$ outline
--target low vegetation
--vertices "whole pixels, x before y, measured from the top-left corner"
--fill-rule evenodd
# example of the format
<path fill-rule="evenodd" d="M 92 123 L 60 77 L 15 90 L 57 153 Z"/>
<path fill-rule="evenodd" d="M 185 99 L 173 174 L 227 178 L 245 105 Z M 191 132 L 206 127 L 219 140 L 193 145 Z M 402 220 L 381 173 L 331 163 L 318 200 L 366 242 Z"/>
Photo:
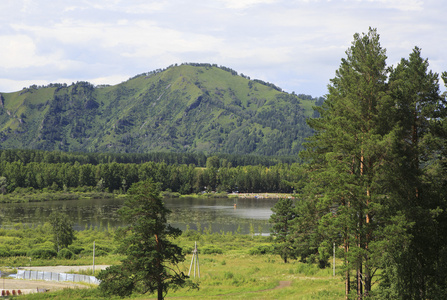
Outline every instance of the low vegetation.
<path fill-rule="evenodd" d="M 179 265 L 180 270 L 188 274 L 194 242 L 197 241 L 199 250 L 200 278 L 194 278 L 192 269 L 191 280 L 200 285 L 200 290 L 181 289 L 169 293 L 167 298 L 186 299 L 196 298 L 205 299 L 243 299 L 343 299 L 343 284 L 338 276 L 333 277 L 331 268 L 321 269 L 316 265 L 292 261 L 285 264 L 280 256 L 272 253 L 273 241 L 271 237 L 255 235 L 246 235 L 230 232 L 213 233 L 207 230 L 199 231 L 187 229 L 175 241 L 183 250 L 187 259 Z M 75 233 L 76 238 L 64 253 L 74 253 L 70 258 L 58 256 L 51 241 L 52 233 L 50 223 L 32 228 L 21 224 L 4 224 L 0 232 L 0 265 L 2 269 L 15 267 L 59 265 L 88 265 L 92 263 L 92 247 L 95 240 L 97 256 L 94 261 L 98 265 L 118 265 L 125 257 L 117 252 L 118 244 L 115 239 L 116 228 L 93 228 Z M 93 287 L 89 289 L 56 291 L 44 294 L 28 295 L 27 299 L 91 299 L 97 299 L 102 297 L 98 289 Z M 52 252 L 48 258 L 31 257 L 33 251 Z M 133 294 L 132 299 L 155 299 L 156 295 L 137 296 Z M 284 287 L 276 290 L 281 281 Z M 96 270 L 96 276 L 100 271 Z"/>

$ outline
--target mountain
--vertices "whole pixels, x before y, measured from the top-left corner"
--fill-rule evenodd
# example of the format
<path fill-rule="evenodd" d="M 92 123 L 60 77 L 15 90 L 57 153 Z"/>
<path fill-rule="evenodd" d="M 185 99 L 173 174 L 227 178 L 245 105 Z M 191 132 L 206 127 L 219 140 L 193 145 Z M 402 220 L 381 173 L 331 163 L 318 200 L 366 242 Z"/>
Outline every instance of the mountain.
<path fill-rule="evenodd" d="M 76 152 L 128 152 L 141 153 L 151 151 L 193 152 L 273 155 L 293 155 L 298 153 L 304 138 L 312 133 L 304 120 L 312 115 L 316 99 L 301 99 L 296 95 L 283 92 L 275 85 L 258 80 L 253 80 L 228 68 L 207 64 L 182 64 L 136 76 L 123 83 L 112 86 L 94 86 L 86 81 L 69 84 L 51 84 L 45 87 L 31 86 L 20 91 L 0 94 L 0 149 L 20 148 L 25 149 L 58 150 Z"/>

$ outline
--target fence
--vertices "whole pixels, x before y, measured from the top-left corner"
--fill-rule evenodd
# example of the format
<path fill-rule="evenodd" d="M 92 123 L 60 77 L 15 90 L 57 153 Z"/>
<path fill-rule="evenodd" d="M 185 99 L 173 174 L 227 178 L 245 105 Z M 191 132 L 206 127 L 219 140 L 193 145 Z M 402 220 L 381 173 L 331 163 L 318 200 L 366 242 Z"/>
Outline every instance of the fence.
<path fill-rule="evenodd" d="M 58 273 L 53 272 L 37 271 L 22 270 L 18 270 L 16 278 L 21 279 L 35 280 L 58 281 L 84 282 L 91 284 L 99 284 L 100 282 L 96 277 L 92 276 L 76 274 Z"/>

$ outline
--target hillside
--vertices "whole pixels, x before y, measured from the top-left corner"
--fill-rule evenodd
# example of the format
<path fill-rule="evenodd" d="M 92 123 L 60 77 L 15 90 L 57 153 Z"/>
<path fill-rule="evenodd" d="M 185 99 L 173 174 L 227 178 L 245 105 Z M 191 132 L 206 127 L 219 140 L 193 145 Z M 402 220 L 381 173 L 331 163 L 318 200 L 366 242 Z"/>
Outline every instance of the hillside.
<path fill-rule="evenodd" d="M 283 92 L 274 85 L 239 75 L 231 69 L 207 64 L 185 64 L 136 76 L 123 83 L 112 86 L 95 86 L 86 82 L 80 82 L 68 86 L 64 84 L 51 84 L 45 87 L 32 86 L 17 92 L 0 94 L 0 149 L 15 148 L 88 152 L 129 152 L 140 153 L 152 151 L 194 152 L 275 155 L 289 155 L 298 153 L 305 137 L 310 135 L 311 131 L 304 120 L 313 114 L 314 99 L 300 99 L 295 95 Z"/>

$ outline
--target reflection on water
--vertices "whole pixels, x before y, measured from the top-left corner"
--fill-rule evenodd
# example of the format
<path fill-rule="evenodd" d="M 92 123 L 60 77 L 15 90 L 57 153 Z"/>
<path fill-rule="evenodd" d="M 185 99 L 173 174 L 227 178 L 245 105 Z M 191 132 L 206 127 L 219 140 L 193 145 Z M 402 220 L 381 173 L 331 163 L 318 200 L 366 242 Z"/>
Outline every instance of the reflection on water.
<path fill-rule="evenodd" d="M 250 233 L 250 225 L 256 233 L 268 233 L 270 227 L 268 220 L 271 214 L 271 207 L 276 203 L 277 199 L 208 199 L 186 198 L 177 198 L 173 199 L 165 199 L 165 204 L 172 212 L 168 220 L 170 224 L 183 230 L 188 226 L 192 229 L 210 229 L 214 232 L 236 232 L 239 226 L 242 233 Z M 80 230 L 91 227 L 100 228 L 114 227 L 126 225 L 119 218 L 116 212 L 124 203 L 124 199 L 84 199 L 82 200 L 54 201 L 29 203 L 0 204 L 0 221 L 2 225 L 9 223 L 38 224 L 43 224 L 53 210 L 58 210 L 67 214 L 73 220 L 75 229 Z"/>

